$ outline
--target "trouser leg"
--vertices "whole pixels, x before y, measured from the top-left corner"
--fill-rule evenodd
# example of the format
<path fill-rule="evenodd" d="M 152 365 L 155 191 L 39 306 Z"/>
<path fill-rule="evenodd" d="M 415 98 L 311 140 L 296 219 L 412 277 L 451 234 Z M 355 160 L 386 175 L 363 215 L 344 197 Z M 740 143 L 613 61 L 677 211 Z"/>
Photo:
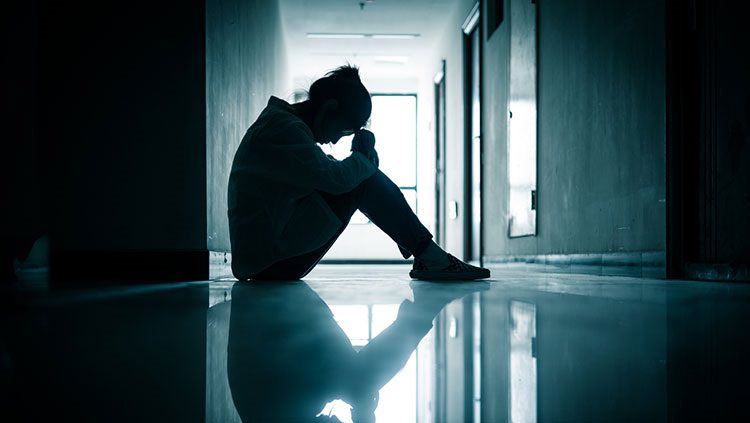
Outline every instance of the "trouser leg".
<path fill-rule="evenodd" d="M 308 274 L 324 256 L 347 226 L 353 214 L 358 210 L 362 211 L 370 220 L 396 242 L 403 257 L 408 258 L 414 254 L 419 254 L 428 246 L 432 236 L 414 213 L 398 187 L 383 172 L 379 170 L 351 191 L 338 195 L 320 192 L 323 199 L 342 222 L 338 232 L 322 247 L 309 253 L 283 260 L 272 265 L 255 276 L 254 279 L 299 279 Z"/>
<path fill-rule="evenodd" d="M 427 247 L 432 239 L 432 235 L 419 220 L 407 202 L 398 186 L 379 170 L 351 192 L 341 195 L 334 195 L 322 193 L 323 197 L 337 215 L 350 217 L 358 209 L 391 238 L 396 242 L 403 257 L 408 258 L 412 255 L 418 255 Z"/>
<path fill-rule="evenodd" d="M 253 279 L 293 280 L 300 279 L 308 274 L 315 267 L 345 229 L 349 222 L 348 218 L 342 225 L 337 232 L 323 247 L 308 253 L 286 259 L 273 264 L 253 277 Z"/>

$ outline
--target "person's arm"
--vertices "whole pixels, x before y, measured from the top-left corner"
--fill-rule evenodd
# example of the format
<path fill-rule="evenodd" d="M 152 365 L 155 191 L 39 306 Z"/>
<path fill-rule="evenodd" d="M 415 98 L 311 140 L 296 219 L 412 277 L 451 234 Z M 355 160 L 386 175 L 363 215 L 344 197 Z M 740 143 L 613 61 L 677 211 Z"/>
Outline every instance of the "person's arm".
<path fill-rule="evenodd" d="M 303 186 L 308 186 L 314 189 L 333 194 L 340 194 L 350 191 L 378 170 L 375 166 L 362 152 L 354 152 L 348 157 L 340 161 L 330 159 L 310 137 L 306 130 L 290 124 L 286 129 L 284 136 L 294 140 L 290 143 L 260 145 L 256 147 L 262 155 L 262 163 L 259 163 L 255 172 L 292 185 Z"/>
<path fill-rule="evenodd" d="M 333 160 L 325 156 L 318 146 L 314 146 L 316 153 L 311 153 L 317 160 L 309 161 L 309 179 L 315 189 L 333 194 L 340 194 L 351 191 L 363 181 L 371 176 L 377 171 L 377 167 L 373 164 L 369 158 L 360 152 L 354 152 L 349 156 L 341 161 Z M 308 166 L 304 162 L 301 166 Z"/>
<path fill-rule="evenodd" d="M 353 152 L 359 152 L 365 155 L 368 160 L 373 163 L 375 167 L 379 167 L 379 157 L 374 147 L 375 145 L 375 137 L 373 133 L 365 129 L 360 129 L 355 135 L 352 141 L 351 150 Z"/>

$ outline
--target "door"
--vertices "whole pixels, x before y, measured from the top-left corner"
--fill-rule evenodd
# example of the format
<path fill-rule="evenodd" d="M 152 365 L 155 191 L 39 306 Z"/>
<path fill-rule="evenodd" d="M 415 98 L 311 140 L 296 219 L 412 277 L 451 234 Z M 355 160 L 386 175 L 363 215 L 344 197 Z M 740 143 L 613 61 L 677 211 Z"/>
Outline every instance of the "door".
<path fill-rule="evenodd" d="M 510 0 L 510 45 L 510 77 L 508 113 L 508 165 L 509 203 L 508 237 L 532 236 L 536 234 L 536 146 L 537 140 L 536 45 L 536 4 L 528 0 Z"/>

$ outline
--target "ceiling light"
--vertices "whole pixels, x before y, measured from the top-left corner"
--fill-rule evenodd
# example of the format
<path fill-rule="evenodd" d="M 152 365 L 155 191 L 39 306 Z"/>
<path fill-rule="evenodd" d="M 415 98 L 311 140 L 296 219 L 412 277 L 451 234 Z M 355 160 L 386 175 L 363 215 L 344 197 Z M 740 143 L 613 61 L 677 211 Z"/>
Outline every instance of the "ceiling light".
<path fill-rule="evenodd" d="M 357 34 L 335 33 L 307 33 L 307 38 L 314 39 L 356 39 L 365 38 L 367 34 Z"/>
<path fill-rule="evenodd" d="M 378 39 L 413 39 L 419 37 L 419 34 L 370 34 L 370 37 Z"/>
<path fill-rule="evenodd" d="M 374 56 L 374 61 L 376 62 L 394 64 L 406 64 L 408 61 L 408 56 Z"/>
<path fill-rule="evenodd" d="M 371 34 L 361 33 L 307 33 L 306 37 L 310 39 L 360 39 L 364 38 L 383 39 L 413 39 L 419 37 L 421 34 L 395 34 L 375 33 Z"/>

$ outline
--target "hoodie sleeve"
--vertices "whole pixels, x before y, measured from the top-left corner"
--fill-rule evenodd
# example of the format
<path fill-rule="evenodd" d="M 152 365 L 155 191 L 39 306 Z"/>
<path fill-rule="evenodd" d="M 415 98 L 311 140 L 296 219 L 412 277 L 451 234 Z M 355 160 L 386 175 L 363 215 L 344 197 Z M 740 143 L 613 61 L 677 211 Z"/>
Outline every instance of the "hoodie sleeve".
<path fill-rule="evenodd" d="M 285 125 L 283 134 L 278 134 L 283 140 L 277 139 L 270 142 L 256 144 L 256 148 L 260 161 L 256 173 L 291 185 L 305 187 L 333 194 L 341 194 L 352 190 L 363 181 L 375 173 L 377 169 L 364 155 L 358 152 L 354 152 L 348 157 L 340 161 L 333 159 L 326 155 L 314 141 L 307 128 L 302 128 L 300 124 Z"/>

